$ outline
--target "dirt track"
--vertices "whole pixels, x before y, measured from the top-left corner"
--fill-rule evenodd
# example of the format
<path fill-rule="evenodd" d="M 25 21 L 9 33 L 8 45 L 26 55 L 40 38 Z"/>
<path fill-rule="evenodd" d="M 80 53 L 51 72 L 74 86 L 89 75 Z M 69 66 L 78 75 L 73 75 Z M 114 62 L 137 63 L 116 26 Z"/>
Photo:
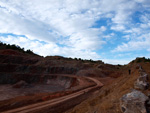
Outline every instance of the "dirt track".
<path fill-rule="evenodd" d="M 86 78 L 95 82 L 96 84 L 95 86 L 87 88 L 71 94 L 61 97 L 47 101 L 34 104 L 26 106 L 11 110 L 3 112 L 1 113 L 28 113 L 35 112 L 37 111 L 45 108 L 48 107 L 61 103 L 62 103 L 68 100 L 72 99 L 81 95 L 85 93 L 90 91 L 91 90 L 95 88 L 102 87 L 103 85 L 101 82 L 96 79 L 90 77 L 86 77 Z"/>

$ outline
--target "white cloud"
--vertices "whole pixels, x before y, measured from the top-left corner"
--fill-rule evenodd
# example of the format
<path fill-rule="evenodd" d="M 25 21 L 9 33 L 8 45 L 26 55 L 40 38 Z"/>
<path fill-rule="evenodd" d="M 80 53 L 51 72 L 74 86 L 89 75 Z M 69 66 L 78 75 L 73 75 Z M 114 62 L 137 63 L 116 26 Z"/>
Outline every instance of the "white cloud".
<path fill-rule="evenodd" d="M 102 59 L 102 61 L 104 61 L 105 63 L 112 64 L 116 64 L 114 65 L 121 64 L 122 65 L 127 64 L 131 61 L 135 59 Z"/>
<path fill-rule="evenodd" d="M 150 35 L 150 32 L 149 34 L 143 35 L 137 38 L 135 39 L 137 40 L 132 40 L 127 43 L 122 43 L 124 44 L 120 45 L 113 50 L 112 52 L 122 52 L 129 51 L 144 50 L 149 50 L 150 48 L 149 43 L 150 45 L 150 37 L 149 39 Z"/>
<path fill-rule="evenodd" d="M 111 29 L 117 31 L 121 31 L 125 30 L 125 29 L 124 25 L 114 25 L 116 26 L 112 26 Z"/>
<path fill-rule="evenodd" d="M 129 40 L 131 38 L 130 35 L 126 35 L 122 37 L 125 38 L 127 40 Z"/>
<path fill-rule="evenodd" d="M 1 15 L 4 15 L 2 20 L 1 18 L 1 29 L 0 27 L 2 33 L 6 33 L 10 32 L 14 34 L 19 34 L 24 35 L 32 39 L 36 39 L 37 38 L 41 40 L 49 41 L 53 41 L 57 42 L 60 36 L 61 37 L 68 37 L 69 41 L 74 40 L 78 37 L 73 37 L 76 35 L 80 37 L 80 42 L 77 44 L 73 44 L 74 42 L 69 42 L 71 43 L 72 47 L 78 48 L 79 50 L 80 45 L 82 50 L 86 47 L 87 47 L 91 46 L 91 50 L 96 48 L 92 46 L 94 45 L 97 46 L 103 43 L 97 43 L 100 42 L 104 42 L 98 37 L 101 33 L 101 31 L 105 31 L 105 27 L 96 30 L 101 30 L 99 33 L 91 28 L 90 28 L 99 17 L 97 9 L 97 8 L 94 7 L 99 5 L 99 2 L 95 1 L 96 2 L 92 2 L 88 0 L 81 1 L 79 0 L 71 0 L 73 1 L 67 0 L 62 1 L 58 0 L 49 0 L 37 1 L 33 0 L 32 2 L 28 0 L 25 0 L 22 5 L 22 1 L 19 2 L 15 0 L 13 1 L 8 0 L 7 2 L 1 2 L 1 5 L 6 8 L 1 11 Z M 88 30 L 88 34 L 92 34 L 92 38 L 88 38 L 91 36 L 85 36 L 85 32 L 87 32 Z M 7 22 L 8 20 L 9 25 L 6 26 Z M 86 46 L 83 48 L 82 46 Z M 93 40 L 92 42 L 89 41 Z"/>
<path fill-rule="evenodd" d="M 126 33 L 128 34 L 123 37 L 128 39 L 128 42 L 126 43 L 124 42 L 116 47 L 114 50 L 111 51 L 116 52 L 122 52 L 133 51 L 144 50 L 149 51 L 150 49 L 150 45 L 149 47 L 150 41 L 150 34 L 149 32 L 150 28 L 150 24 L 149 19 L 150 21 L 150 17 L 146 12 L 145 14 L 140 16 L 140 18 L 141 22 L 133 26 L 134 25 L 130 25 L 132 26 L 130 29 L 122 31 L 125 33 Z"/>
<path fill-rule="evenodd" d="M 44 40 L 53 40 L 57 37 L 62 36 L 66 37 L 70 36 L 70 37 L 75 34 L 81 34 L 80 38 L 83 38 L 84 33 L 81 32 L 87 30 L 85 29 L 90 29 L 92 25 L 96 22 L 97 19 L 100 19 L 100 17 L 111 17 L 112 21 L 115 25 L 112 25 L 112 30 L 118 30 L 116 31 L 124 30 L 125 28 L 124 24 L 128 23 L 129 19 L 129 17 L 132 13 L 136 6 L 136 2 L 146 3 L 144 2 L 146 1 L 139 1 L 133 2 L 135 1 L 117 0 L 113 1 L 107 0 L 82 0 L 84 1 L 78 0 L 44 0 L 40 1 L 34 0 L 30 1 L 30 0 L 19 1 L 15 0 L 10 0 L 6 1 L 2 0 L 0 3 L 3 7 L 8 10 L 8 12 L 6 11 L 5 13 L 1 12 L 4 18 L 5 19 L 0 21 L 5 25 L 1 26 L 5 29 L 3 32 L 11 32 L 15 34 L 22 34 L 27 36 L 30 38 L 38 38 Z M 9 21 L 10 25 L 6 28 L 6 21 Z M 12 29 L 15 25 L 15 29 L 13 31 Z M 92 33 L 92 29 L 89 33 L 90 34 Z M 18 26 L 17 23 L 21 23 Z M 47 31 L 53 31 L 52 33 Z M 112 16 L 108 16 L 108 14 L 110 15 Z M 6 12 L 8 13 L 7 15 Z M 21 31 L 19 30 L 22 29 Z M 102 31 L 104 30 L 103 28 Z"/>
<path fill-rule="evenodd" d="M 30 49 L 34 51 L 36 53 L 43 56 L 50 55 L 58 55 L 67 57 L 71 57 L 75 58 L 75 57 L 79 58 L 88 59 L 92 59 L 96 60 L 100 58 L 100 56 L 95 52 L 88 50 L 80 50 L 72 48 L 60 47 L 54 43 L 52 42 L 47 42 L 49 43 L 42 42 L 38 40 L 32 40 L 25 37 L 19 37 L 13 36 L 1 37 L 3 36 L 0 37 L 1 41 L 2 41 L 6 43 L 15 44 L 25 48 L 25 50 Z"/>
<path fill-rule="evenodd" d="M 36 39 L 37 38 L 42 40 L 53 41 L 55 40 L 54 35 L 47 31 L 49 30 L 47 25 L 37 20 L 28 20 L 23 17 L 22 17 L 18 15 L 13 14 L 12 16 L 12 14 L 5 11 L 0 10 L 0 15 L 2 15 L 4 16 L 1 16 L 0 21 L 0 32 L 3 33 L 11 33 L 19 35 L 25 35 L 33 39 Z"/>
<path fill-rule="evenodd" d="M 104 26 L 101 26 L 100 29 L 100 31 L 106 31 L 108 29 Z"/>
<path fill-rule="evenodd" d="M 130 51 L 130 49 L 136 50 L 140 49 L 138 45 L 146 44 L 141 48 L 145 49 L 147 46 L 147 38 L 141 38 L 146 40 L 140 41 L 139 39 L 142 34 L 148 34 L 150 26 L 150 21 L 149 13 L 146 14 L 144 11 L 150 9 L 150 2 L 147 0 L 18 0 L 0 0 L 0 33 L 10 33 L 18 35 L 23 35 L 29 39 L 23 38 L 18 38 L 20 46 L 28 46 L 20 42 L 25 42 L 26 40 L 29 44 L 33 43 L 30 49 L 32 49 L 36 52 L 42 52 L 38 53 L 43 55 L 54 54 L 59 54 L 67 56 L 71 54 L 74 58 L 74 56 L 80 56 L 93 57 L 98 58 L 97 53 L 93 51 L 103 48 L 103 45 L 110 41 L 112 37 L 117 36 L 116 32 L 122 32 L 125 38 L 127 38 L 128 43 L 123 42 L 122 44 L 117 46 L 113 51 Z M 132 23 L 133 21 L 132 16 L 137 12 L 145 13 L 140 15 L 139 22 Z M 97 23 L 101 25 L 93 29 L 93 27 L 97 21 L 102 19 L 106 20 L 106 24 L 105 22 Z M 46 44 L 39 43 L 39 41 L 46 41 Z M 54 50 L 50 53 L 48 52 L 48 48 Z M 43 51 L 39 51 L 36 47 L 40 46 L 39 49 L 43 49 Z M 11 39 L 15 39 L 12 36 L 9 41 L 8 43 L 11 43 Z M 64 45 L 62 47 L 58 45 Z M 38 41 L 35 41 L 36 38 Z M 18 43 L 16 40 L 16 44 Z M 125 48 L 125 50 L 122 49 Z"/>

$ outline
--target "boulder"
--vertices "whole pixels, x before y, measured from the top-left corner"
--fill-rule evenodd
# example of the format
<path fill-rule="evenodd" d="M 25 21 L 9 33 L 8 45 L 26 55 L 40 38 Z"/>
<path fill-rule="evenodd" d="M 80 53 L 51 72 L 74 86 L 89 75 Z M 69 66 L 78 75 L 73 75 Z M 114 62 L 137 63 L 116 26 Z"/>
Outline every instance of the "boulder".
<path fill-rule="evenodd" d="M 132 90 L 132 92 L 130 93 L 128 93 L 124 95 L 123 96 L 120 100 L 120 104 L 122 112 L 125 113 L 147 113 L 147 109 L 146 106 L 149 101 L 149 99 L 146 95 L 141 92 L 136 90 Z"/>
<path fill-rule="evenodd" d="M 137 89 L 144 90 L 148 88 L 149 84 L 147 81 L 148 79 L 148 75 L 147 74 L 142 72 L 140 76 L 134 84 L 134 88 Z"/>

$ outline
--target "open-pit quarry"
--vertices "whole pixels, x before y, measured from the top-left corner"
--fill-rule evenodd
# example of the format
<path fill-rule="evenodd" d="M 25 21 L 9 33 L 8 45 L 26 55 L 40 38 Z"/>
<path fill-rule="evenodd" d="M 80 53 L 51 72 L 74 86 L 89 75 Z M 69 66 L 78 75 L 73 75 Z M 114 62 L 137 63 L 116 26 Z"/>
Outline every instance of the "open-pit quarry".
<path fill-rule="evenodd" d="M 33 54 L 29 54 L 20 52 L 15 50 L 6 49 L 2 49 L 0 52 L 0 113 L 121 113 L 126 111 L 130 111 L 138 113 L 139 110 L 149 113 L 150 109 L 149 105 L 150 101 L 149 95 L 150 93 L 149 85 L 150 81 L 149 77 L 150 73 L 149 69 L 150 65 L 150 60 L 143 58 L 138 58 L 127 65 L 122 66 L 120 65 L 114 65 L 106 64 L 101 61 L 96 61 L 66 58 L 59 56 L 50 56 L 44 57 Z M 142 109 L 138 109 L 140 105 Z"/>
<path fill-rule="evenodd" d="M 37 75 L 36 81 L 35 83 L 31 83 L 30 80 L 30 78 L 27 80 L 26 81 L 22 79 L 18 82 L 14 84 L 6 84 L 0 85 L 0 89 L 1 94 L 0 96 L 1 102 L 0 100 L 1 105 L 0 108 L 4 113 L 23 112 L 36 112 L 40 110 L 42 111 L 54 105 L 56 105 L 62 102 L 72 99 L 97 88 L 100 88 L 102 85 L 99 81 L 92 78 L 86 77 L 78 77 L 71 75 L 43 75 L 39 77 Z M 6 102 L 7 100 L 7 104 L 3 104 Z M 11 110 L 7 111 L 9 110 L 7 109 L 13 109 Z M 17 100 L 20 99 L 19 101 Z M 38 105 L 37 103 L 38 101 Z"/>
<path fill-rule="evenodd" d="M 93 91 L 102 87 L 104 85 L 100 81 L 94 78 L 83 76 L 85 75 L 76 75 L 77 72 L 83 69 L 91 68 L 91 65 L 84 64 L 80 62 L 76 61 L 60 60 L 61 57 L 55 58 L 56 59 L 50 58 L 43 58 L 39 56 L 32 56 L 27 55 L 11 50 L 6 50 L 4 51 L 0 51 L 0 88 L 0 111 L 4 113 L 29 112 L 33 113 L 34 112 L 40 112 L 42 113 L 46 111 L 51 112 L 55 112 L 60 113 L 78 104 L 90 96 L 88 95 Z M 63 103 L 63 105 L 59 106 Z"/>

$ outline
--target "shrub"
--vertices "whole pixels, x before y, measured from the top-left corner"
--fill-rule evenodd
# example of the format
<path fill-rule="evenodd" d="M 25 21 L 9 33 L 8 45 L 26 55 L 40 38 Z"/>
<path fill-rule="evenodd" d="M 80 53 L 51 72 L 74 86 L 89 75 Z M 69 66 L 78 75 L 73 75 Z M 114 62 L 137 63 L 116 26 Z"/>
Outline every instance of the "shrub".
<path fill-rule="evenodd" d="M 26 52 L 23 47 L 22 49 L 20 46 L 13 44 L 12 45 L 1 42 L 0 43 L 0 49 L 10 49 L 19 51 L 25 53 L 32 54 L 36 55 L 33 53 L 34 52 L 28 49 Z"/>

